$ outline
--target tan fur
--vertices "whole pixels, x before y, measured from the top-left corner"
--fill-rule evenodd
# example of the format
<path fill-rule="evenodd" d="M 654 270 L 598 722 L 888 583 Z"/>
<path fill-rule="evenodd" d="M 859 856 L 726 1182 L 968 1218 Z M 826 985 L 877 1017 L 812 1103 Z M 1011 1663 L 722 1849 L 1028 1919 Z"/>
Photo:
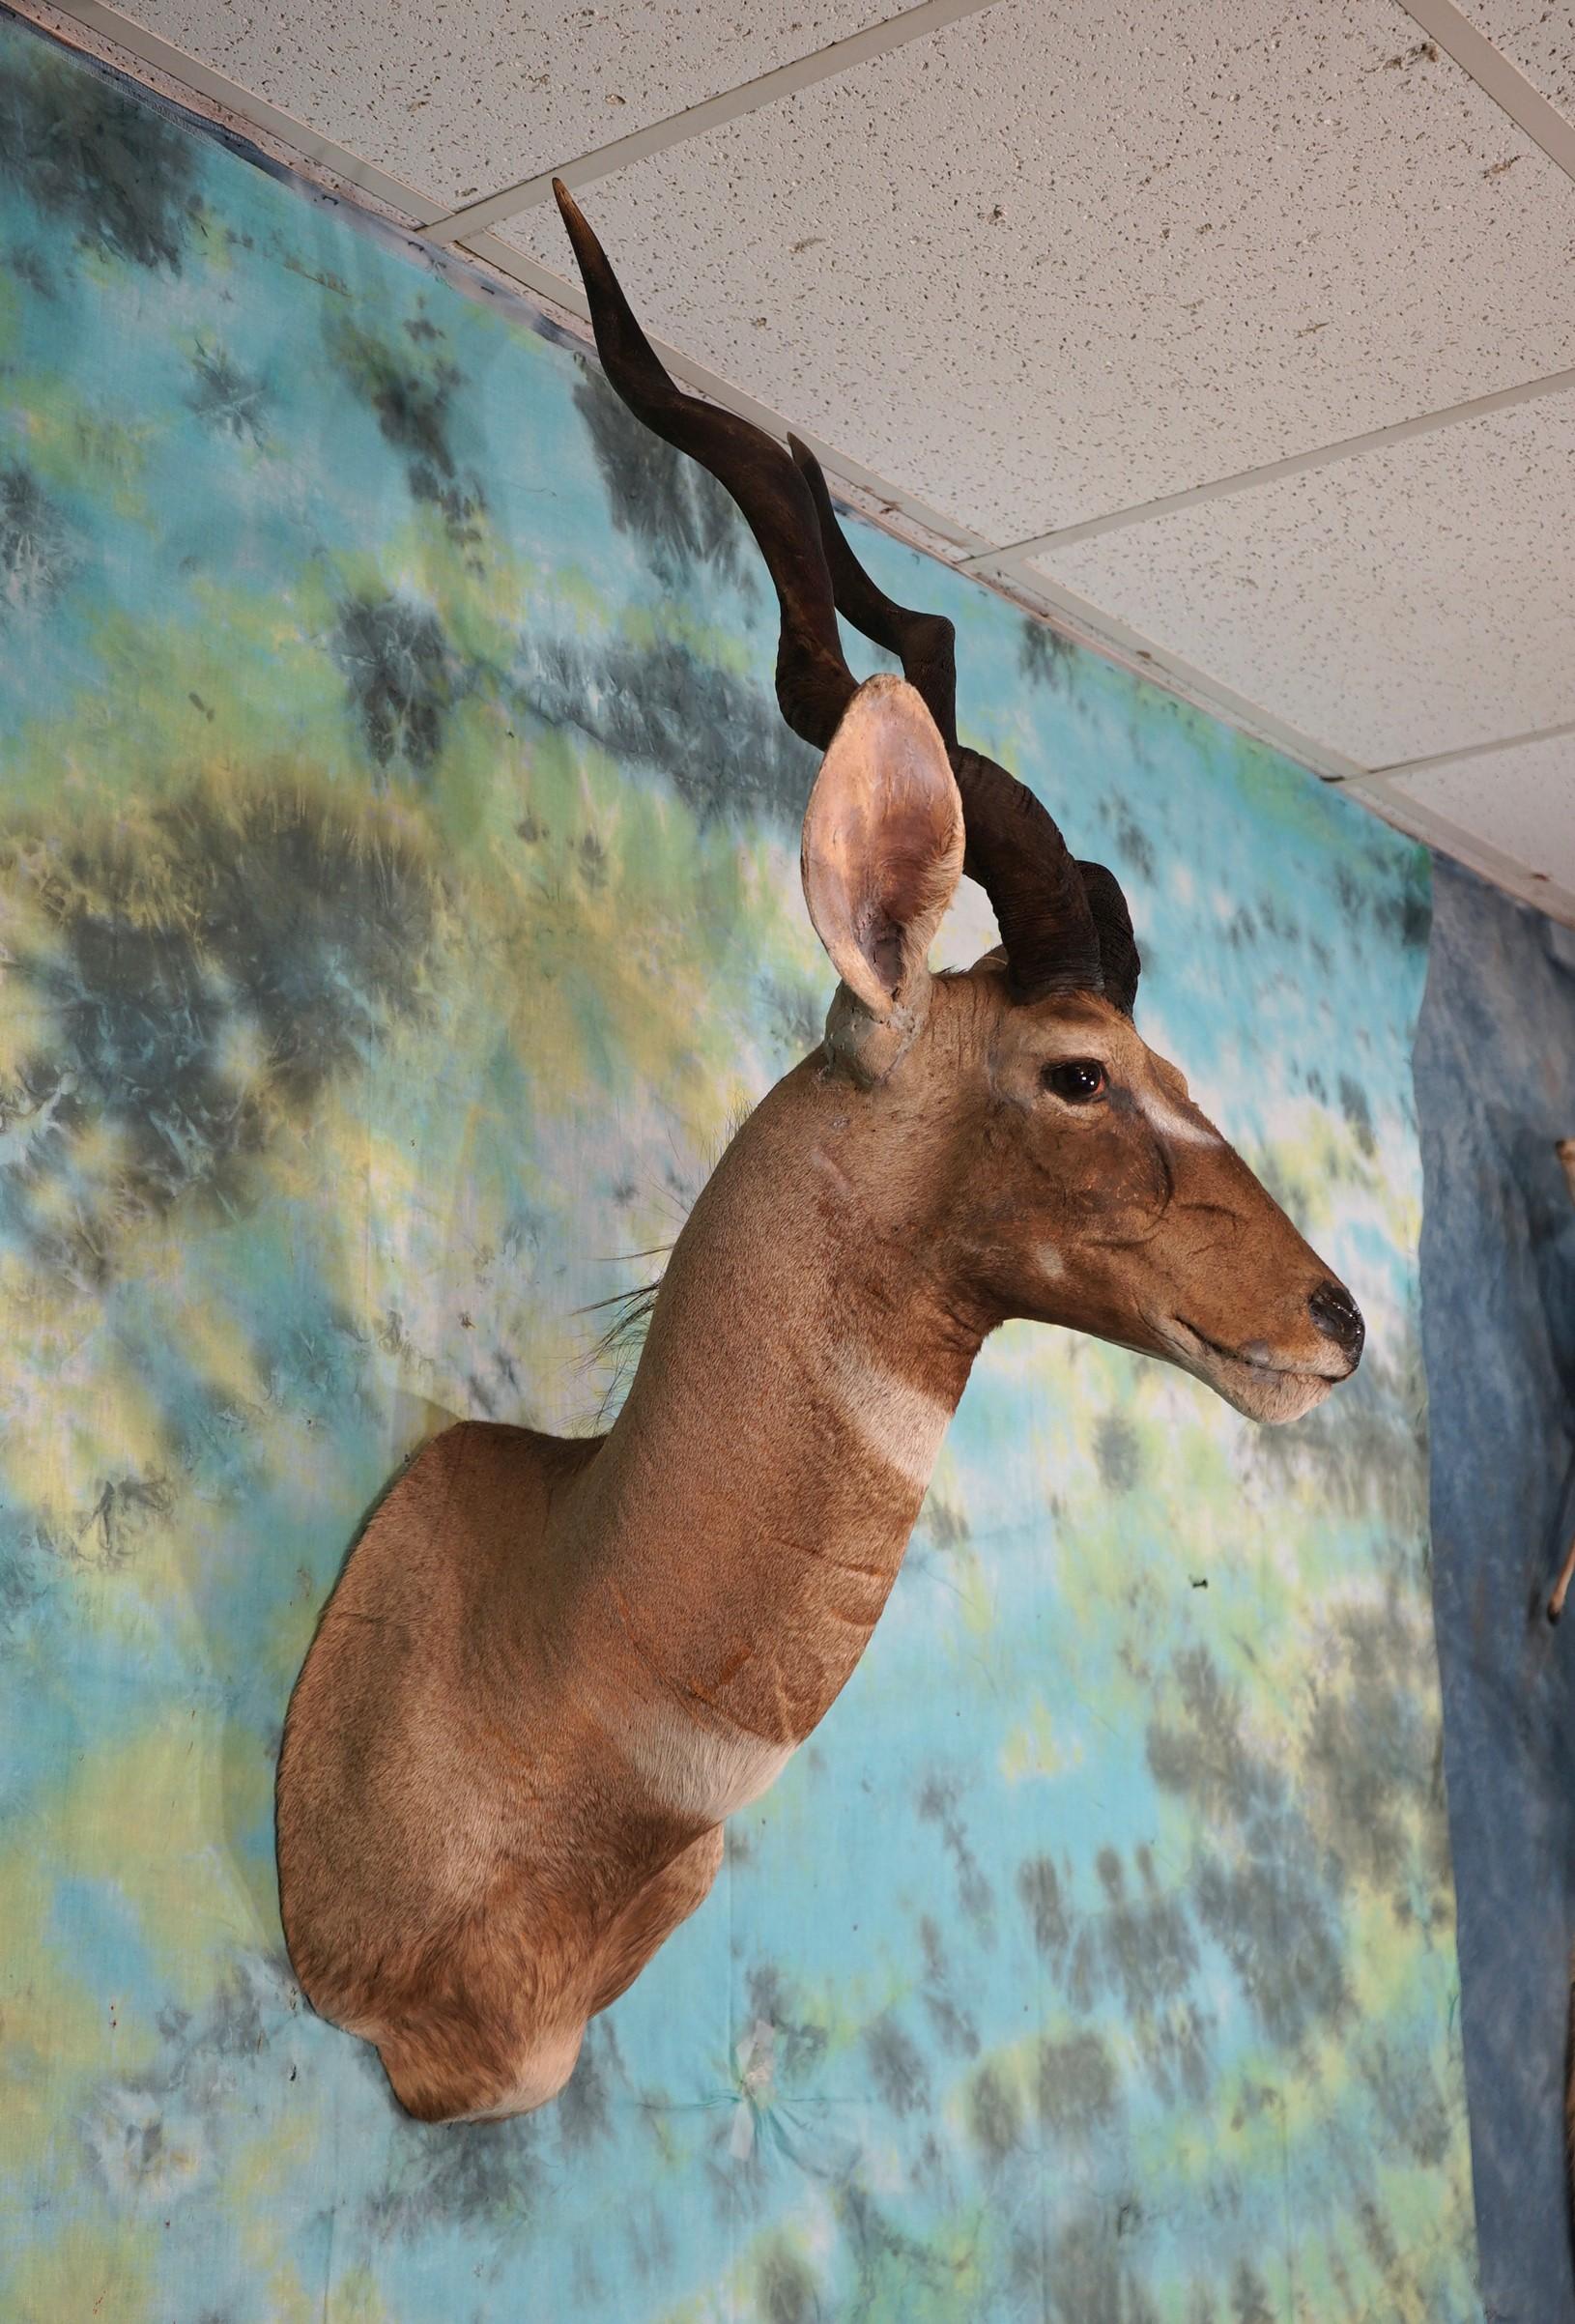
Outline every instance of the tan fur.
<path fill-rule="evenodd" d="M 1256 1418 L 1294 1418 L 1352 1367 L 1314 1325 L 1306 1302 L 1328 1272 L 1124 1016 L 1092 995 L 1014 1006 L 998 961 L 931 981 L 922 952 L 956 882 L 961 844 L 949 768 L 912 689 L 882 678 L 827 757 L 806 828 L 806 884 L 845 979 L 826 1050 L 797 1066 L 766 1098 L 729 1149 L 675 1246 L 626 1407 L 606 1438 L 568 1442 L 483 1422 L 453 1426 L 425 1449 L 370 1521 L 326 1611 L 291 1704 L 277 1783 L 280 1895 L 291 1960 L 315 2008 L 378 2046 L 401 2102 L 428 2120 L 522 2111 L 553 2096 L 572 2070 L 584 2029 L 707 1892 L 721 1858 L 723 1818 L 761 1791 L 827 1710 L 857 1663 L 893 1585 L 945 1425 L 985 1335 L 1008 1317 L 1029 1315 L 1178 1362 Z M 1073 1106 L 1045 1090 L 1045 1065 L 1072 1058 L 1103 1062 L 1110 1090 L 1096 1105 Z M 882 784 L 874 756 L 902 747 L 902 781 Z"/>

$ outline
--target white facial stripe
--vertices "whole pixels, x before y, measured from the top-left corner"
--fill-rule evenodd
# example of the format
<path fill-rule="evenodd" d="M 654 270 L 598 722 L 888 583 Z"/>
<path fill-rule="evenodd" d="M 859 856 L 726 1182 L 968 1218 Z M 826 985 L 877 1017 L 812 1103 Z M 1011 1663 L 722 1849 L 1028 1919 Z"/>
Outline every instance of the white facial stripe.
<path fill-rule="evenodd" d="M 841 1418 L 871 1453 L 921 1490 L 927 1487 L 952 1413 L 951 1404 L 893 1373 L 862 1350 L 842 1346 L 831 1351 L 821 1375 L 837 1405 Z"/>
<path fill-rule="evenodd" d="M 1163 1098 L 1147 1096 L 1140 1100 L 1141 1109 L 1149 1122 L 1161 1135 L 1172 1142 L 1211 1147 L 1224 1144 L 1223 1138 L 1201 1119 L 1183 1112 Z"/>
<path fill-rule="evenodd" d="M 1050 1279 L 1058 1278 L 1065 1274 L 1065 1263 L 1056 1247 L 1048 1243 L 1043 1243 L 1037 1247 L 1034 1254 L 1035 1260 L 1042 1275 Z"/>

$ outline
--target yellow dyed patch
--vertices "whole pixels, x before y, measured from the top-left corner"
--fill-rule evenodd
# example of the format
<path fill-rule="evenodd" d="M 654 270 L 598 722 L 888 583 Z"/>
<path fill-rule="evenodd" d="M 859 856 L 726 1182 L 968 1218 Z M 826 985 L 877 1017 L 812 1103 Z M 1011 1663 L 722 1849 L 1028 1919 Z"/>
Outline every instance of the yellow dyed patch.
<path fill-rule="evenodd" d="M 158 1961 L 168 1999 L 193 2012 L 210 1999 L 237 1942 L 276 1942 L 276 1904 L 265 1910 L 243 1866 L 243 1840 L 269 1812 L 273 1769 L 253 1738 L 242 1731 L 232 1749 L 232 1730 L 215 1705 L 173 1706 L 159 1723 L 88 1763 L 41 1811 L 60 1839 L 52 1860 L 54 1875 L 102 1884 L 136 1924 L 138 1937 Z"/>
<path fill-rule="evenodd" d="M 329 2290 L 325 2312 L 325 2324 L 385 2324 L 389 2314 L 370 2270 L 362 2264 L 346 2273 Z"/>
<path fill-rule="evenodd" d="M 1055 1724 L 1045 1704 L 1039 1700 L 1030 1707 L 1028 1717 L 1010 1732 L 999 1754 L 999 1765 L 1007 1780 L 1013 1783 L 1058 1774 L 1077 1764 L 1082 1755 L 1079 1747 L 1069 1754 L 1056 1734 Z"/>
<path fill-rule="evenodd" d="M 110 2231 L 71 2223 L 53 2242 L 30 2247 L 9 2284 L 10 2317 L 19 2324 L 162 2324 L 162 2312 L 154 2303 L 155 2261 L 160 2230 L 158 2223 L 123 2221 Z"/>
<path fill-rule="evenodd" d="M 30 1826 L 24 1837 L 0 1852 L 0 1895 L 4 1896 L 9 1965 L 0 1989 L 0 2186 L 13 2189 L 27 2174 L 42 2174 L 57 2198 L 64 2198 L 79 2175 L 81 2158 L 72 2143 L 59 2138 L 60 2121 L 74 2113 L 89 2083 L 111 2071 L 132 2076 L 145 2069 L 158 2051 L 155 2027 L 117 2006 L 119 1995 L 90 1991 L 52 1934 L 58 1862 L 54 1854 L 39 1850 L 37 1829 Z M 63 1835 L 73 1793 L 69 1792 L 51 1828 Z M 88 2311 L 63 2307 L 47 2311 L 50 2324 L 67 2315 Z"/>

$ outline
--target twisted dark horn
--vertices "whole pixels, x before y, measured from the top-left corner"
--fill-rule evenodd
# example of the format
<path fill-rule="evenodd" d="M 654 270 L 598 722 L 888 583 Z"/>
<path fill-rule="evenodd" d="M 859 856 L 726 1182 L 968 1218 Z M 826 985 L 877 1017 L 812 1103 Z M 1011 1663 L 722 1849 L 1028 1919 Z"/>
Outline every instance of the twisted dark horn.
<path fill-rule="evenodd" d="M 739 506 L 764 557 L 782 612 L 776 680 L 779 703 L 789 727 L 816 748 L 825 749 L 857 685 L 843 654 L 836 616 L 839 609 L 867 636 L 897 655 L 935 720 L 949 753 L 965 812 L 965 871 L 986 888 L 1002 931 L 1014 992 L 1020 999 L 1105 987 L 1101 936 L 1079 872 L 1051 818 L 1032 792 L 993 761 L 959 746 L 956 735 L 954 633 L 950 620 L 898 607 L 865 573 L 840 531 L 817 462 L 795 442 L 791 455 L 753 423 L 681 391 L 653 352 L 597 240 L 565 186 L 556 179 L 553 187 L 584 279 L 597 348 L 609 382 L 638 419 L 713 473 Z"/>
<path fill-rule="evenodd" d="M 671 379 L 647 341 L 597 240 L 564 185 L 555 178 L 554 189 L 585 283 L 598 351 L 609 382 L 635 416 L 659 436 L 707 468 L 734 499 L 759 546 L 779 600 L 781 623 L 776 680 L 779 703 L 788 726 L 811 745 L 825 750 L 857 685 L 843 655 L 830 580 L 810 489 L 788 452 L 758 427 L 730 412 L 688 395 Z"/>
<path fill-rule="evenodd" d="M 869 639 L 901 658 L 905 675 L 923 696 L 947 744 L 964 808 L 966 839 L 965 872 L 984 886 L 994 907 L 1006 948 L 1014 992 L 1026 1001 L 1070 989 L 1102 991 L 1130 1016 L 1137 981 L 1138 957 L 1125 902 L 1114 876 L 1104 867 L 1073 860 L 1059 829 L 1035 794 L 995 761 L 958 745 L 955 715 L 955 629 L 949 618 L 904 609 L 886 596 L 859 562 L 839 524 L 819 464 L 806 446 L 790 435 L 789 447 L 814 495 L 838 611 Z"/>
<path fill-rule="evenodd" d="M 789 433 L 788 448 L 813 496 L 837 610 L 866 637 L 902 660 L 905 677 L 920 692 L 951 754 L 957 753 L 955 630 L 950 618 L 905 609 L 885 595 L 856 558 L 838 522 L 820 464 L 807 446 Z"/>

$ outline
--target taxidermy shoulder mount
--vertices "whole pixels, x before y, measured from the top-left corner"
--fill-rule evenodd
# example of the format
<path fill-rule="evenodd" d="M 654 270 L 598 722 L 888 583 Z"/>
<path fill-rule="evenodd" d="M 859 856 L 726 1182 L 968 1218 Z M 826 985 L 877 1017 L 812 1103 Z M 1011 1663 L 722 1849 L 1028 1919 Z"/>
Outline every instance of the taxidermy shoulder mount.
<path fill-rule="evenodd" d="M 893 604 L 865 574 L 841 531 L 815 459 L 680 391 L 655 357 L 577 205 L 558 186 L 609 381 L 640 419 L 723 481 L 756 535 L 782 607 L 776 690 L 788 723 L 824 755 L 802 826 L 803 894 L 838 980 L 825 1044 L 771 1090 L 730 1145 L 674 1245 L 627 1403 L 607 1436 L 574 1441 L 472 1420 L 428 1444 L 377 1509 L 328 1605 L 291 1702 L 277 1781 L 278 1858 L 283 1920 L 294 1968 L 316 2010 L 376 2045 L 400 2102 L 425 2120 L 498 2117 L 541 2106 L 570 2076 L 588 2018 L 615 1999 L 712 1886 L 728 1816 L 763 1792 L 831 1706 L 864 1650 L 895 1579 L 946 1426 L 985 1336 L 1010 1317 L 1086 1332 L 1183 1367 L 1254 1420 L 1294 1420 L 1356 1367 L 1364 1330 L 1355 1304 L 1132 1025 L 1139 960 L 1124 897 L 1107 870 L 1075 860 L 1037 796 L 956 736 L 952 624 Z M 931 975 L 927 952 L 962 875 L 988 893 L 1002 946 L 964 974 Z M 900 658 L 904 674 L 856 683 L 841 651 L 837 614 Z"/>

